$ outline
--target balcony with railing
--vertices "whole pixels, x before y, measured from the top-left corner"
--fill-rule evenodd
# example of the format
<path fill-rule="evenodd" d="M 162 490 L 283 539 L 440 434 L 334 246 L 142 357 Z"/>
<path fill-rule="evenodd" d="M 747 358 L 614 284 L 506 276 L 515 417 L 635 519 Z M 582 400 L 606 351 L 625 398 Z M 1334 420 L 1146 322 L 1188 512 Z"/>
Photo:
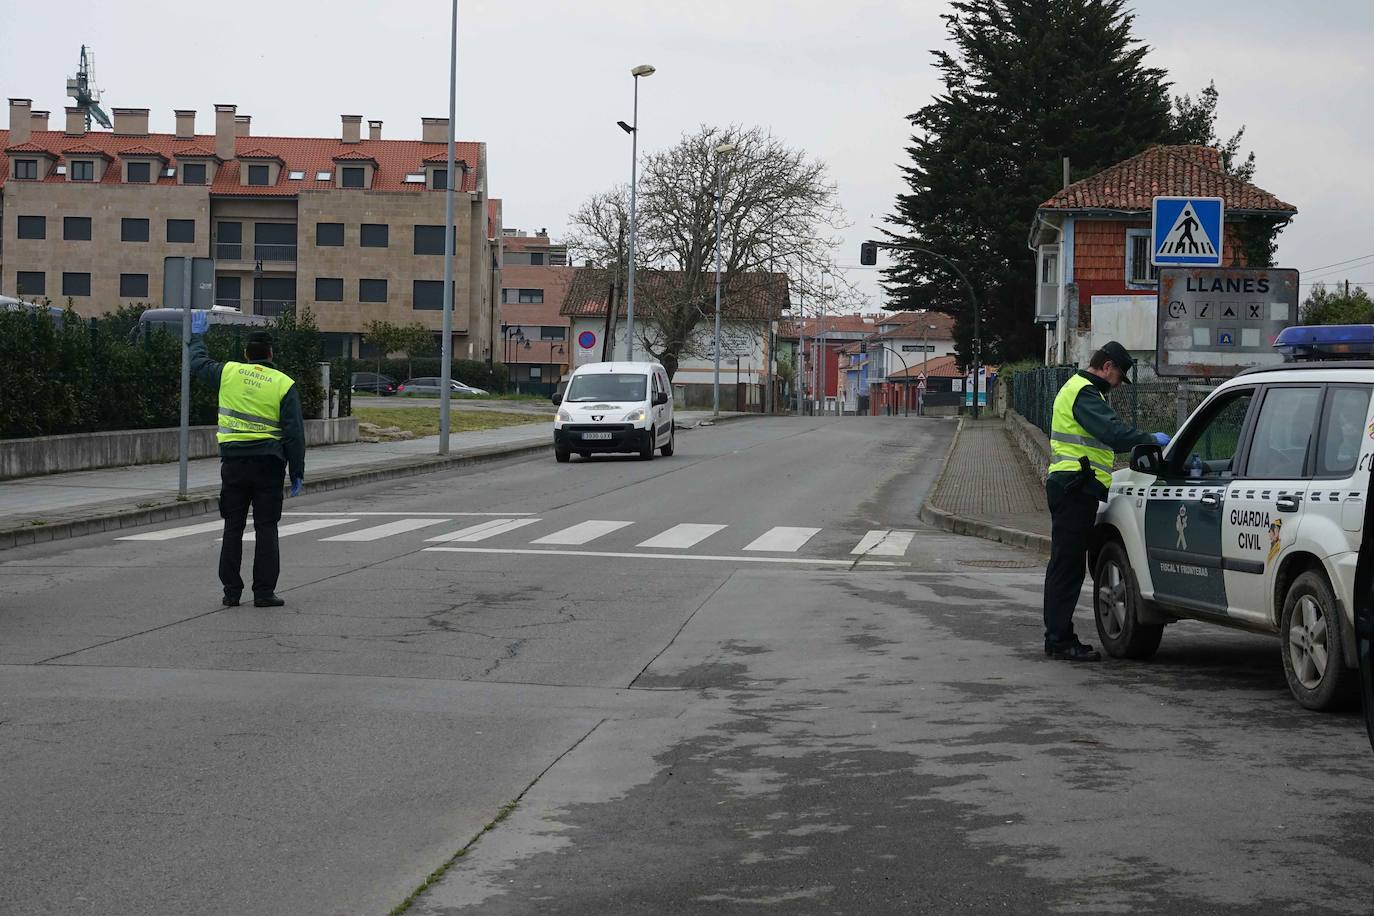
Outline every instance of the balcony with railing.
<path fill-rule="evenodd" d="M 216 239 L 212 246 L 214 257 L 217 262 L 238 262 L 252 265 L 255 261 L 261 261 L 265 264 L 294 264 L 297 259 L 297 245 L 268 243 L 248 244 L 240 242 L 229 242 Z"/>

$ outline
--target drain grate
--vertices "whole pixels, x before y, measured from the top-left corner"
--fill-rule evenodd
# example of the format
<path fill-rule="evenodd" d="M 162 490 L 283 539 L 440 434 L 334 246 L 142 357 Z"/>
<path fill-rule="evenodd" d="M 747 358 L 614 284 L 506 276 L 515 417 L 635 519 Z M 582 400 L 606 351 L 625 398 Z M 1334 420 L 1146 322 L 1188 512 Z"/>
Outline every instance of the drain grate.
<path fill-rule="evenodd" d="M 1037 564 L 1017 560 L 1003 559 L 976 559 L 972 560 L 959 560 L 960 565 L 978 568 L 1035 568 Z"/>

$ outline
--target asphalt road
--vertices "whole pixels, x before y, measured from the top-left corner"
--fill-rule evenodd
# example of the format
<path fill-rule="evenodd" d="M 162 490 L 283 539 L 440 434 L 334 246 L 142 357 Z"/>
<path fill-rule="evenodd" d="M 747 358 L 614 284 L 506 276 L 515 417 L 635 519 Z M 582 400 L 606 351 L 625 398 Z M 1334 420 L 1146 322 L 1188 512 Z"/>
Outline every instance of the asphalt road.
<path fill-rule="evenodd" d="M 411 913 L 1142 913 L 1367 912 L 1374 847 L 1369 748 L 1355 715 L 1306 713 L 1287 696 L 1276 641 L 1183 624 L 1170 628 L 1154 662 L 1072 666 L 1040 655 L 1039 563 L 1031 554 L 920 528 L 915 515 L 949 442 L 953 424 L 939 420 L 794 418 L 741 421 L 681 433 L 673 459 L 530 460 L 303 498 L 287 505 L 283 610 L 219 609 L 209 518 L 4 553 L 0 566 L 0 913 L 387 914 L 437 869 L 452 863 L 412 904 Z"/>

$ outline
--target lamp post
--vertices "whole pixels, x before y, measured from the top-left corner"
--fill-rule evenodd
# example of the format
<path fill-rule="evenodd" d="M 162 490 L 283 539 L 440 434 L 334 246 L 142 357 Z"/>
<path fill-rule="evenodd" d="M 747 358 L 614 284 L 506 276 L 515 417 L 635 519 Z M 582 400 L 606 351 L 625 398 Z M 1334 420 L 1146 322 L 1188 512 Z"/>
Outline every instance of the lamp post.
<path fill-rule="evenodd" d="M 928 363 L 929 359 L 928 332 L 937 329 L 937 325 L 925 324 L 923 328 L 923 343 L 922 348 L 923 358 L 921 378 L 918 388 L 918 416 L 924 416 L 924 397 L 923 392 L 928 389 Z"/>
<path fill-rule="evenodd" d="M 721 190 L 721 172 L 719 157 L 735 150 L 735 145 L 727 141 L 715 146 L 714 153 L 716 160 L 716 187 L 715 198 L 716 208 L 715 231 L 715 310 L 714 343 L 713 412 L 713 417 L 719 417 L 720 407 L 721 311 L 721 231 L 723 200 Z"/>
<path fill-rule="evenodd" d="M 634 331 L 635 257 L 637 230 L 636 201 L 638 78 L 650 76 L 657 71 L 653 66 L 646 64 L 634 67 L 630 72 L 634 80 L 634 97 L 632 123 L 628 125 L 622 120 L 616 123 L 632 137 L 632 159 L 630 201 L 630 225 L 628 277 L 627 286 L 627 360 L 633 361 L 635 348 Z"/>
<path fill-rule="evenodd" d="M 979 397 L 979 374 L 981 355 L 980 313 L 974 288 L 968 277 L 953 260 L 939 253 L 926 248 L 903 242 L 885 243 L 886 247 L 901 250 L 918 252 L 937 259 L 944 263 L 960 277 L 966 287 L 974 324 L 973 353 L 973 370 L 972 415 L 974 420 L 980 419 Z"/>
<path fill-rule="evenodd" d="M 442 321 L 439 438 L 438 454 L 446 456 L 449 452 L 452 358 L 453 265 L 455 247 L 454 226 L 455 145 L 457 36 L 458 0 L 452 0 L 451 22 L 449 107 L 445 185 L 445 238 Z"/>

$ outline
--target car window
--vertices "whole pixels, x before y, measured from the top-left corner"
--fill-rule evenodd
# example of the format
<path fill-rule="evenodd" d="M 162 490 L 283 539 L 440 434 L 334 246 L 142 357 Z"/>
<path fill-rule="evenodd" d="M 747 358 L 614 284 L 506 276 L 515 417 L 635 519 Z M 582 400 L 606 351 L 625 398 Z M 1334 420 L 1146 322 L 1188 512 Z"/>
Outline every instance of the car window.
<path fill-rule="evenodd" d="M 1209 406 L 1207 414 L 1189 424 L 1179 438 L 1178 447 L 1172 452 L 1171 467 L 1178 474 L 1186 475 L 1188 463 L 1195 453 L 1203 462 L 1204 476 L 1228 478 L 1232 476 L 1245 420 L 1254 394 L 1254 389 L 1247 388 L 1233 391 L 1221 396 Z"/>
<path fill-rule="evenodd" d="M 1336 477 L 1349 476 L 1355 469 L 1364 438 L 1371 389 L 1364 387 L 1342 387 L 1329 390 L 1321 421 L 1316 472 L 1317 476 Z"/>
<path fill-rule="evenodd" d="M 619 401 L 645 401 L 648 378 L 644 374 L 600 373 L 578 375 L 573 378 L 564 401 L 568 402 Z"/>
<path fill-rule="evenodd" d="M 1308 448 L 1311 440 L 1320 401 L 1321 388 L 1315 387 L 1272 388 L 1266 394 L 1258 416 L 1246 464 L 1246 476 L 1254 478 L 1293 479 L 1302 477 Z"/>

